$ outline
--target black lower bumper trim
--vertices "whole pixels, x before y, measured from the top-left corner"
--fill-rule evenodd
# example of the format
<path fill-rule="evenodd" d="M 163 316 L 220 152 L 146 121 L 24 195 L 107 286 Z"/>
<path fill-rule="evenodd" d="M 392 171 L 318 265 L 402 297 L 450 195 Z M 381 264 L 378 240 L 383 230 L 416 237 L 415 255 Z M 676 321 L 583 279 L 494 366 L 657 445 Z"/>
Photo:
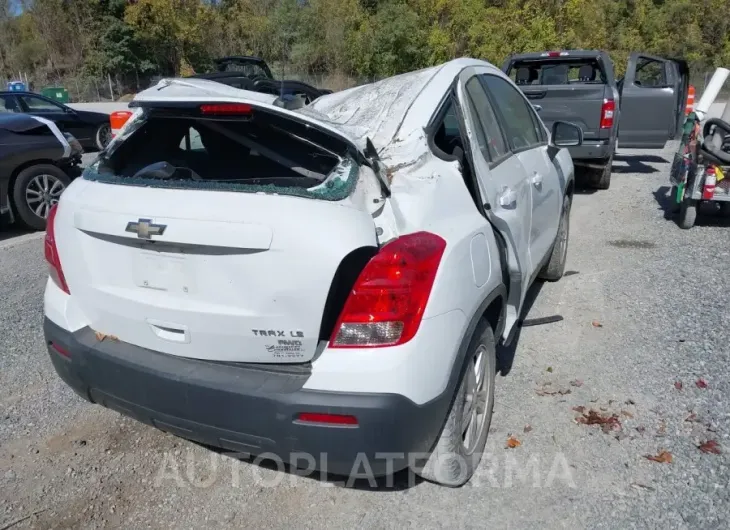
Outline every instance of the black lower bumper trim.
<path fill-rule="evenodd" d="M 270 372 L 258 366 L 224 364 L 182 358 L 151 351 L 118 341 L 98 341 L 89 327 L 70 334 L 46 318 L 44 326 L 45 337 L 53 364 L 60 377 L 80 395 L 91 401 L 173 434 L 209 445 L 249 455 L 273 454 L 286 463 L 314 462 L 315 468 L 342 475 L 352 474 L 354 464 L 361 473 L 364 458 L 375 476 L 405 468 L 416 456 L 429 453 L 439 435 L 451 401 L 450 390 L 429 403 L 419 406 L 403 396 L 390 394 L 337 393 L 302 389 L 309 375 L 305 373 Z M 331 426 L 304 424 L 293 421 L 300 412 L 352 415 L 357 418 L 357 426 Z M 63 356 L 51 343 L 56 344 L 71 355 Z"/>

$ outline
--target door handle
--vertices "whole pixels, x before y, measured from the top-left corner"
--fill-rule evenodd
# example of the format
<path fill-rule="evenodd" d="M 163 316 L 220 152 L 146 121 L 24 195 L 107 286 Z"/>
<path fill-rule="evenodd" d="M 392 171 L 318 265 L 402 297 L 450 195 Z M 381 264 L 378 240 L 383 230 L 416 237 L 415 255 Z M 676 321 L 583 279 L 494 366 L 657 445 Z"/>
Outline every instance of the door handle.
<path fill-rule="evenodd" d="M 542 187 L 543 180 L 543 176 L 540 174 L 536 172 L 532 178 L 531 181 L 534 186 L 538 188 Z"/>
<path fill-rule="evenodd" d="M 500 206 L 507 208 L 512 208 L 516 206 L 517 194 L 515 191 L 509 188 L 504 188 L 499 197 L 499 202 Z"/>

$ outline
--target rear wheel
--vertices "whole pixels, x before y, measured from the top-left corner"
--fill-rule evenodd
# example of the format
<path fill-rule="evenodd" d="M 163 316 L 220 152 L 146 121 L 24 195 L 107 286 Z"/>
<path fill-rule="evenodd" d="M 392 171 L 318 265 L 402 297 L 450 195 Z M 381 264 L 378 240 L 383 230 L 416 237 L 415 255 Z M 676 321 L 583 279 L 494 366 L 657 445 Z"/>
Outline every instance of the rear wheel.
<path fill-rule="evenodd" d="M 684 199 L 680 205 L 679 220 L 679 226 L 683 229 L 690 229 L 695 225 L 697 213 L 697 201 L 689 199 Z"/>
<path fill-rule="evenodd" d="M 434 449 L 424 467 L 416 472 L 426 480 L 452 487 L 461 486 L 469 481 L 480 463 L 485 446 L 491 420 L 494 400 L 494 389 L 496 369 L 496 351 L 494 334 L 488 322 L 481 319 L 467 351 L 467 363 L 455 398 L 441 434 Z"/>
<path fill-rule="evenodd" d="M 105 124 L 101 124 L 97 129 L 95 136 L 95 140 L 96 146 L 99 150 L 103 150 L 108 144 L 112 139 L 110 122 Z"/>
<path fill-rule="evenodd" d="M 672 186 L 670 193 L 670 211 L 673 213 L 678 213 L 680 210 L 680 204 L 676 202 L 676 199 L 678 191 L 678 186 Z"/>
<path fill-rule="evenodd" d="M 724 216 L 730 216 L 730 202 L 721 202 L 720 205 L 720 214 Z"/>
<path fill-rule="evenodd" d="M 46 220 L 51 207 L 57 203 L 62 193 L 70 183 L 70 179 L 64 171 L 54 165 L 46 164 L 39 164 L 25 169 L 19 173 L 13 187 L 13 203 L 20 223 L 28 228 L 36 230 L 44 230 L 46 226 Z"/>
<path fill-rule="evenodd" d="M 602 168 L 598 169 L 591 169 L 592 176 L 591 182 L 592 186 L 597 189 L 603 189 L 601 190 L 609 189 L 610 185 L 612 171 L 613 153 Z"/>
<path fill-rule="evenodd" d="M 539 277 L 544 280 L 551 281 L 557 281 L 561 279 L 564 273 L 567 256 L 568 243 L 569 237 L 570 211 L 572 202 L 570 196 L 565 196 L 557 235 L 549 260 L 540 273 Z"/>

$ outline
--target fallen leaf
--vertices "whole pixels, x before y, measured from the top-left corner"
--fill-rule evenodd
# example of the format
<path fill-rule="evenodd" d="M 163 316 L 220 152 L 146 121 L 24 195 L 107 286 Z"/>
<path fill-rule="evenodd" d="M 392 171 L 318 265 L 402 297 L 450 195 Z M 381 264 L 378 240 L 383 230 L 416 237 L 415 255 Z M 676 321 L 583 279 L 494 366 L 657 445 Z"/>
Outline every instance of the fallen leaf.
<path fill-rule="evenodd" d="M 697 420 L 697 416 L 696 413 L 691 413 L 690 415 L 686 417 L 684 421 L 687 422 L 694 422 Z"/>
<path fill-rule="evenodd" d="M 518 447 L 522 444 L 521 443 L 518 439 L 513 436 L 510 436 L 507 441 L 506 444 L 506 448 L 507 448 L 513 449 Z"/>
<path fill-rule="evenodd" d="M 675 389 L 680 390 L 684 389 L 683 388 L 683 385 L 681 381 L 676 381 L 674 384 Z"/>
<path fill-rule="evenodd" d="M 532 431 L 532 427 L 528 424 L 527 423 L 524 427 L 523 431 L 524 433 L 528 433 L 528 432 Z"/>
<path fill-rule="evenodd" d="M 707 430 L 711 432 L 717 432 L 717 427 L 711 423 L 707 423 L 706 426 Z"/>
<path fill-rule="evenodd" d="M 547 367 L 546 371 L 550 373 L 554 372 L 553 371 L 553 368 L 551 367 Z"/>
<path fill-rule="evenodd" d="M 628 405 L 635 405 L 635 401 L 631 399 L 627 399 L 629 400 L 626 400 L 625 404 Z"/>
<path fill-rule="evenodd" d="M 102 341 L 107 337 L 107 335 L 101 332 L 96 331 L 95 334 L 96 339 L 101 342 Z"/>
<path fill-rule="evenodd" d="M 695 383 L 698 388 L 702 389 L 706 389 L 708 386 L 707 382 L 702 378 L 699 378 Z"/>
<path fill-rule="evenodd" d="M 622 425 L 618 416 L 614 414 L 610 415 L 603 415 L 591 408 L 588 413 L 576 418 L 576 422 L 587 425 L 600 425 L 604 433 L 608 433 L 613 430 L 620 431 L 622 427 Z"/>
<path fill-rule="evenodd" d="M 571 380 L 570 385 L 576 387 L 580 387 L 583 385 L 583 381 L 578 379 L 576 379 L 572 381 Z"/>
<path fill-rule="evenodd" d="M 657 436 L 664 436 L 666 432 L 666 423 L 663 419 L 657 431 Z"/>
<path fill-rule="evenodd" d="M 581 405 L 582 406 L 577 406 L 572 408 L 573 411 L 583 414 L 585 411 L 585 407 Z"/>
<path fill-rule="evenodd" d="M 548 382 L 543 384 L 541 388 L 536 389 L 536 393 L 541 396 L 564 395 L 572 393 L 570 389 L 558 388 L 555 389 L 547 387 L 551 387 L 551 383 Z"/>
<path fill-rule="evenodd" d="M 704 453 L 721 454 L 721 450 L 719 445 L 717 441 L 713 440 L 708 440 L 698 446 L 698 449 Z"/>
<path fill-rule="evenodd" d="M 603 326 L 599 321 L 595 320 L 593 321 L 592 322 L 592 326 L 598 328 L 602 328 Z"/>
<path fill-rule="evenodd" d="M 628 411 L 622 409 L 621 414 L 628 418 L 634 418 L 634 415 Z"/>
<path fill-rule="evenodd" d="M 631 486 L 638 489 L 640 488 L 643 489 L 651 490 L 651 491 L 655 490 L 655 488 L 644 484 L 638 483 L 632 483 Z"/>
<path fill-rule="evenodd" d="M 644 455 L 645 458 L 652 461 L 660 463 L 672 463 L 673 457 L 671 453 L 665 450 L 664 450 L 655 456 L 651 455 Z"/>
<path fill-rule="evenodd" d="M 646 429 L 645 426 L 637 426 L 635 430 L 641 434 L 643 434 L 644 433 Z"/>
<path fill-rule="evenodd" d="M 118 342 L 119 340 L 117 336 L 112 335 L 108 335 L 108 338 L 113 341 Z"/>

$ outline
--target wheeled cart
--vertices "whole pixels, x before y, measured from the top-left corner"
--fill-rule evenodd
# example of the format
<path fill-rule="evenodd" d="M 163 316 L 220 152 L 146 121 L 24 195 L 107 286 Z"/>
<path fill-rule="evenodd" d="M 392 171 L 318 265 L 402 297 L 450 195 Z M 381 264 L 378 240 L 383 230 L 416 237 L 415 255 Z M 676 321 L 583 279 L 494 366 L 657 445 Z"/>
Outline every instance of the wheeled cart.
<path fill-rule="evenodd" d="M 696 112 L 690 113 L 685 123 L 682 140 L 674 159 L 670 179 L 672 186 L 671 198 L 673 211 L 679 214 L 678 225 L 684 229 L 692 228 L 695 224 L 701 203 L 718 203 L 721 214 L 730 216 L 730 122 L 730 104 L 727 104 L 721 118 L 712 118 L 702 122 L 704 115 L 717 94 L 710 94 L 706 99 L 704 95 Z M 719 84 L 718 91 L 727 76 L 727 70 L 719 69 L 716 75 L 723 79 Z"/>

